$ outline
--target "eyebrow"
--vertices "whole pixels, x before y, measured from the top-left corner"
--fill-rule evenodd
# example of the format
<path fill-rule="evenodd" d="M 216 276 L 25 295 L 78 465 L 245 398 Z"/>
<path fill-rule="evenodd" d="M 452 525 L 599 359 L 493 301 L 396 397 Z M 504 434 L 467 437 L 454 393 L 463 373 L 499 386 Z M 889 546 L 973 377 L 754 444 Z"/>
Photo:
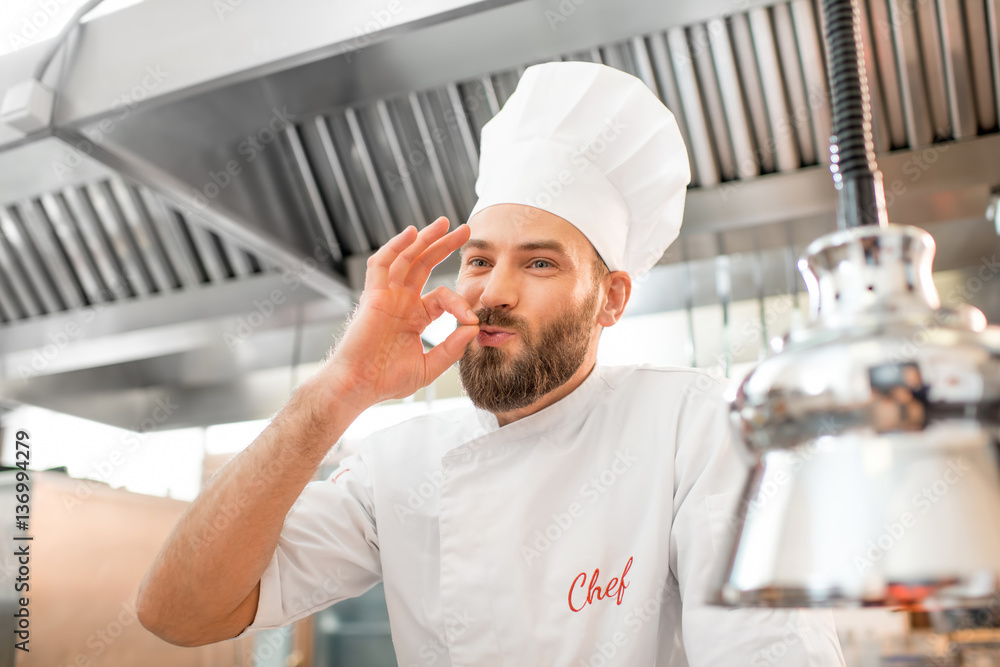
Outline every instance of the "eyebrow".
<path fill-rule="evenodd" d="M 518 244 L 515 248 L 516 251 L 526 251 L 547 250 L 559 253 L 565 256 L 569 256 L 566 246 L 562 243 L 556 240 L 539 240 Z M 464 256 L 468 252 L 473 249 L 487 251 L 491 251 L 495 250 L 495 245 L 487 240 L 479 239 L 470 239 L 460 249 L 460 255 Z"/>

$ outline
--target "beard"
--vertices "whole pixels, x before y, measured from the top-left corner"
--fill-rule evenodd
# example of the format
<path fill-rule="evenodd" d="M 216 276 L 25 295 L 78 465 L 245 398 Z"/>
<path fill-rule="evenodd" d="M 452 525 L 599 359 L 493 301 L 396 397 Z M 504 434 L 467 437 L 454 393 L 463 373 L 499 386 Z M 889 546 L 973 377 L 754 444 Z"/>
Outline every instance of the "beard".
<path fill-rule="evenodd" d="M 475 311 L 481 325 L 494 326 L 516 331 L 523 344 L 523 349 L 517 354 L 506 351 L 501 347 L 481 346 L 476 351 L 469 343 L 459 363 L 459 376 L 464 389 L 475 406 L 493 413 L 505 413 L 531 405 L 541 397 L 566 383 L 581 366 L 588 351 L 599 290 L 595 288 L 584 303 L 561 314 L 554 320 L 540 327 L 537 334 L 530 331 L 523 320 L 506 312 L 485 308 Z"/>

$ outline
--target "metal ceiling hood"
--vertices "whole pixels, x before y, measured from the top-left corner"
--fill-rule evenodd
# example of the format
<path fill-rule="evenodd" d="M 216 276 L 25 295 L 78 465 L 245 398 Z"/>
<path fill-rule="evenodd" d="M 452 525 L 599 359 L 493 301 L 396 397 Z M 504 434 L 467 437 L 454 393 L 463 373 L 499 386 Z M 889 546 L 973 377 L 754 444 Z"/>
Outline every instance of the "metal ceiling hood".
<path fill-rule="evenodd" d="M 69 65 L 61 70 L 53 130 L 25 137 L 0 125 L 0 395 L 135 428 L 163 395 L 183 401 L 192 410 L 164 427 L 270 415 L 286 397 L 288 366 L 319 361 L 357 295 L 368 255 L 410 223 L 420 227 L 442 214 L 459 225 L 474 205 L 479 131 L 507 99 L 526 65 L 557 58 L 600 61 L 640 76 L 676 115 L 687 143 L 693 172 L 681 241 L 665 255 L 658 273 L 667 280 L 674 266 L 746 251 L 795 256 L 809 240 L 834 228 L 836 199 L 825 161 L 830 122 L 818 10 L 811 0 L 659 3 L 636 0 L 365 2 L 339 7 L 316 1 L 148 0 L 90 21 L 69 46 Z M 942 11 L 891 17 L 892 5 L 873 1 L 864 13 L 877 149 L 885 178 L 890 214 L 931 229 L 939 246 L 939 270 L 974 265 L 997 241 L 982 213 L 999 178 L 997 0 L 987 0 L 980 10 L 942 1 Z M 94 354 L 63 352 L 40 373 L 23 379 L 18 369 L 74 322 L 82 326 L 72 346 L 93 345 Z M 0 91 L 30 76 L 45 43 L 0 58 Z M 283 300 L 237 349 L 224 343 L 276 290 Z M 787 263 L 767 262 L 759 282 L 771 290 L 787 289 Z M 666 293 L 639 306 L 642 313 L 676 307 Z M 726 300 L 712 279 L 698 283 L 694 303 L 709 285 L 707 300 Z M 445 264 L 434 278 L 447 285 L 455 265 Z M 81 316 L 98 305 L 103 312 L 90 324 Z"/>
<path fill-rule="evenodd" d="M 670 49 L 687 48 L 682 24 L 700 24 L 729 10 L 728 2 L 681 4 L 667 9 L 649 2 L 492 2 L 360 3 L 347 10 L 320 2 L 256 3 L 223 12 L 198 0 L 149 0 L 88 24 L 64 75 L 54 134 L 71 147 L 160 194 L 187 216 L 196 216 L 281 266 L 295 260 L 278 252 L 329 258 L 324 268 L 346 288 L 361 259 L 409 224 L 421 226 L 443 213 L 458 225 L 473 205 L 480 129 L 508 97 L 525 65 L 579 51 L 600 55 L 597 45 L 625 42 L 606 60 L 623 69 L 642 68 L 643 79 L 655 87 L 654 59 L 664 68 Z M 810 137 L 799 161 L 787 137 L 779 146 L 787 167 L 815 163 L 814 139 Z M 822 86 L 820 55 L 814 39 L 805 41 L 808 81 Z M 731 155 L 719 167 L 706 163 L 698 176 L 707 185 L 733 175 Z M 691 128 L 698 136 L 693 147 L 710 163 L 713 141 L 699 119 Z M 628 45 L 634 36 L 655 28 L 666 30 L 649 50 Z M 344 293 L 334 285 L 316 285 L 324 294 Z M 695 75 L 690 53 L 684 72 Z M 787 30 L 792 28 L 791 12 L 786 12 Z M 807 12 L 799 22 L 814 22 Z"/>

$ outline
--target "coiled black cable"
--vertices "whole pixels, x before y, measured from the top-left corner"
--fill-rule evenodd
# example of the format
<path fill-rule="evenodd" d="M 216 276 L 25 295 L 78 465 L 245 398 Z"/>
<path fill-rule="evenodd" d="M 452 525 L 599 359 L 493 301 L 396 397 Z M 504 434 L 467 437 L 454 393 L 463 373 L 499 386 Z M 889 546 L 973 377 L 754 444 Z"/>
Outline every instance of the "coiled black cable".
<path fill-rule="evenodd" d="M 865 224 L 886 225 L 886 220 L 882 179 L 875 158 L 869 88 L 864 64 L 858 0 L 822 0 L 829 65 L 832 121 L 831 152 L 831 170 L 839 196 L 838 221 L 843 229 Z"/>

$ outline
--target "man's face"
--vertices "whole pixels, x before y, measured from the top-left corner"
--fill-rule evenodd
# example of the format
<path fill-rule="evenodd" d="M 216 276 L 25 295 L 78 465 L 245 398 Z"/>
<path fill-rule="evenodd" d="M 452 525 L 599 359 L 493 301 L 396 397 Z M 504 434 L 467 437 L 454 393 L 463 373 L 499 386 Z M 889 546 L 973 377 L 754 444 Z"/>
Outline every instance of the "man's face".
<path fill-rule="evenodd" d="M 542 210 L 514 204 L 502 204 L 483 209 L 470 222 L 472 237 L 461 249 L 461 267 L 456 290 L 473 308 L 480 320 L 480 335 L 469 344 L 459 364 L 460 379 L 474 405 L 498 414 L 525 407 L 567 382 L 580 367 L 596 339 L 596 313 L 601 293 L 600 284 L 596 282 L 594 263 L 598 256 L 586 236 L 565 220 Z"/>

